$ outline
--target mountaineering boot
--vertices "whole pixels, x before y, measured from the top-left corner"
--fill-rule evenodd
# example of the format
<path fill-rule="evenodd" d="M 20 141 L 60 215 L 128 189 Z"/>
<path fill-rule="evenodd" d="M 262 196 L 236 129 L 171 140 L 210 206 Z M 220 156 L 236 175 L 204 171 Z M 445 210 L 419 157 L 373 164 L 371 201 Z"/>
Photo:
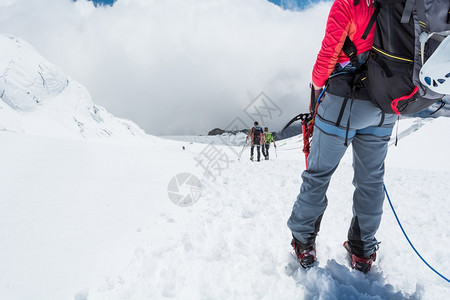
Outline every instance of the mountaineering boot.
<path fill-rule="evenodd" d="M 376 260 L 376 252 L 377 248 L 369 257 L 359 257 L 352 253 L 351 248 L 348 242 L 349 241 L 345 241 L 343 245 L 348 252 L 350 256 L 352 268 L 360 271 L 366 273 L 370 271 L 372 263 Z"/>
<path fill-rule="evenodd" d="M 294 237 L 292 238 L 291 244 L 294 249 L 297 258 L 301 266 L 306 269 L 306 268 L 311 268 L 316 260 L 316 251 L 315 244 L 314 244 L 310 246 L 306 247 L 301 243 Z"/>
<path fill-rule="evenodd" d="M 253 155 L 251 155 L 250 158 L 251 161 L 253 161 Z"/>

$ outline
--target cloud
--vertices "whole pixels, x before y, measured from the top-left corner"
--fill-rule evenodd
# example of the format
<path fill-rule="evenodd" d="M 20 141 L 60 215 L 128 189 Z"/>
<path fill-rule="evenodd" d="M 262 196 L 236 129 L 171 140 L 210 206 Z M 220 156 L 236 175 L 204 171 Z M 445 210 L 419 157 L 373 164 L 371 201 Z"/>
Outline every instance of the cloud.
<path fill-rule="evenodd" d="M 85 0 L 74 2 L 67 0 L 3 0 L 0 5 L 0 26 L 3 32 L 23 38 L 33 45 L 45 58 L 64 69 L 70 76 L 85 85 L 91 93 L 94 102 L 103 106 L 115 115 L 133 120 L 148 133 L 160 135 L 179 134 L 205 134 L 214 127 L 226 127 L 237 118 L 250 126 L 253 121 L 243 111 L 263 91 L 274 101 L 284 114 L 277 119 L 267 120 L 266 125 L 277 131 L 295 114 L 305 111 L 309 97 L 308 86 L 311 71 L 323 34 L 330 3 L 320 3 L 305 11 L 286 11 L 264 0 L 118 0 L 114 6 L 97 7 Z"/>

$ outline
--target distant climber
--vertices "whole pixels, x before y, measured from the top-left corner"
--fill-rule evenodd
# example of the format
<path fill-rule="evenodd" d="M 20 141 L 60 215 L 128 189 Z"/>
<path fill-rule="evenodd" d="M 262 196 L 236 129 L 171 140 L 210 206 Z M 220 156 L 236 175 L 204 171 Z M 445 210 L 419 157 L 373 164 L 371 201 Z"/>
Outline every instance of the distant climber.
<path fill-rule="evenodd" d="M 265 160 L 269 160 L 269 153 L 270 143 L 273 142 L 275 149 L 276 147 L 276 146 L 272 133 L 268 131 L 268 127 L 265 127 L 264 129 L 265 141 L 263 145 L 262 146 L 262 153 L 265 159 Z"/>
<path fill-rule="evenodd" d="M 256 121 L 255 120 L 254 125 L 254 126 L 247 137 L 247 141 L 250 137 L 251 143 L 251 147 L 250 160 L 254 161 L 254 148 L 256 145 L 257 151 L 257 160 L 259 163 L 261 154 L 260 150 L 262 144 L 263 146 L 265 138 L 264 133 L 262 127 L 260 127 L 258 122 Z"/>

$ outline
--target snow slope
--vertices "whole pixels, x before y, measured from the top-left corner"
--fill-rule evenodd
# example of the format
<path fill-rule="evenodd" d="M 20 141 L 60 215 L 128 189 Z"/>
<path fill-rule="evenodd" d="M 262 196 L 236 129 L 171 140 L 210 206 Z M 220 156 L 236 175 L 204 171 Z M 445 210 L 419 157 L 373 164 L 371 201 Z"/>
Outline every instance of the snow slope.
<path fill-rule="evenodd" d="M 290 234 L 286 222 L 299 189 L 304 164 L 300 136 L 278 142 L 277 156 L 272 148 L 271 160 L 258 163 L 248 161 L 248 147 L 238 162 L 237 157 L 242 147 L 210 145 L 206 136 L 203 144 L 167 140 L 150 137 L 133 142 L 111 143 L 107 140 L 75 140 L 0 131 L 0 154 L 0 261 L 0 299 L 307 299 L 446 299 L 450 293 L 450 284 L 429 270 L 413 252 L 401 232 L 387 203 L 378 238 L 382 243 L 371 273 L 365 274 L 350 269 L 343 245 L 351 217 L 351 151 L 347 152 L 331 183 L 328 194 L 330 200 L 317 243 L 319 265 L 309 270 L 301 269 L 290 254 Z M 391 146 L 387 161 L 386 184 L 400 219 L 411 240 L 429 263 L 448 278 L 450 274 L 448 206 L 450 163 L 445 157 L 450 145 L 449 132 L 450 118 L 431 119 L 407 119 L 400 122 L 398 147 Z M 168 184 L 176 174 L 187 172 L 199 177 L 203 183 L 201 198 L 192 207 L 180 207 L 169 201 Z M 229 165 L 217 175 L 215 181 L 205 175 L 198 158 L 211 152 L 212 147 L 228 159 Z"/>
<path fill-rule="evenodd" d="M 46 60 L 30 45 L 20 38 L 8 35 L 0 35 L 0 130 L 29 133 L 37 135 L 95 139 L 107 137 L 133 138 L 137 136 L 143 137 L 144 133 L 137 125 L 130 121 L 113 117 L 103 108 L 94 104 L 86 88 L 68 76 L 59 68 Z"/>

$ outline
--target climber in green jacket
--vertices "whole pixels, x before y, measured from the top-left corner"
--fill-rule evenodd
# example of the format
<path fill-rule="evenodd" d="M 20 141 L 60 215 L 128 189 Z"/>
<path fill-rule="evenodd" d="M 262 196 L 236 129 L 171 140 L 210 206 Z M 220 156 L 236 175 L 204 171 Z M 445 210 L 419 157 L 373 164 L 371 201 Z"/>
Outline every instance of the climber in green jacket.
<path fill-rule="evenodd" d="M 263 155 L 265 158 L 265 160 L 269 160 L 269 153 L 270 143 L 273 142 L 275 149 L 276 147 L 276 146 L 272 133 L 271 134 L 268 130 L 268 126 L 264 128 L 265 139 L 265 143 L 263 144 L 262 151 Z"/>

